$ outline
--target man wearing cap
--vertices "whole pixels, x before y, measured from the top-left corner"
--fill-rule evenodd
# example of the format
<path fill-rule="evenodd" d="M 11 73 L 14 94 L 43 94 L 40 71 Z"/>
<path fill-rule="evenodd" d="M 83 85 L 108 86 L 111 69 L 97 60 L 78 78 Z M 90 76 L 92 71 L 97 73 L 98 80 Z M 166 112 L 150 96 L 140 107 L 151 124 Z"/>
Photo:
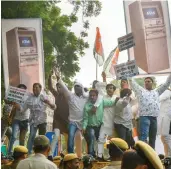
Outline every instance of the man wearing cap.
<path fill-rule="evenodd" d="M 113 138 L 109 141 L 109 145 L 108 143 L 107 147 L 109 150 L 109 154 L 111 159 L 111 163 L 107 166 L 102 169 L 120 169 L 121 167 L 121 163 L 123 154 L 128 148 L 128 144 L 123 140 L 119 138 Z"/>
<path fill-rule="evenodd" d="M 35 155 L 32 156 L 24 160 L 20 161 L 20 162 L 17 167 L 17 169 L 57 169 L 57 167 L 54 163 L 47 159 L 48 156 L 50 152 L 50 143 L 49 139 L 45 136 L 44 135 L 40 135 L 36 137 L 34 141 L 34 148 Z"/>
<path fill-rule="evenodd" d="M 28 149 L 26 147 L 22 146 L 16 146 L 14 149 L 13 155 L 14 161 L 8 164 L 2 166 L 1 168 L 4 169 L 16 169 L 18 164 L 21 160 L 23 160 L 27 157 Z"/>
<path fill-rule="evenodd" d="M 80 165 L 80 163 L 79 159 L 77 155 L 73 153 L 69 154 L 68 154 L 64 156 L 63 163 L 63 169 L 79 169 Z"/>
<path fill-rule="evenodd" d="M 84 106 L 88 98 L 88 96 L 89 95 L 85 94 L 83 85 L 80 82 L 76 81 L 74 83 L 74 89 L 75 93 L 71 93 L 65 85 L 61 78 L 60 77 L 59 73 L 56 72 L 56 75 L 58 82 L 60 85 L 62 89 L 66 99 L 68 101 L 69 109 L 69 125 L 68 142 L 68 153 L 73 153 L 74 151 L 74 141 L 75 133 L 82 130 L 83 112 Z M 101 102 L 101 101 L 102 100 L 98 101 Z M 97 103 L 98 105 L 98 102 Z"/>
<path fill-rule="evenodd" d="M 171 82 L 171 74 L 170 74 L 167 79 L 165 83 L 155 90 L 155 88 L 153 91 L 153 85 L 154 83 L 152 78 L 150 77 L 146 77 L 144 80 L 145 84 L 145 88 L 142 87 L 136 83 L 134 79 L 130 80 L 130 83 L 132 88 L 136 95 L 138 100 L 139 110 L 139 139 L 145 142 L 147 142 L 147 138 L 149 137 L 149 145 L 153 148 L 155 149 L 155 145 L 157 130 L 157 118 L 159 114 L 160 108 L 159 101 L 159 97 L 169 86 Z"/>
<path fill-rule="evenodd" d="M 158 155 L 154 150 L 154 149 L 144 142 L 140 141 L 137 141 L 135 145 L 135 146 L 134 150 L 130 150 L 126 151 L 123 155 L 121 167 L 121 169 L 164 169 L 164 168 L 160 159 L 158 156 Z"/>

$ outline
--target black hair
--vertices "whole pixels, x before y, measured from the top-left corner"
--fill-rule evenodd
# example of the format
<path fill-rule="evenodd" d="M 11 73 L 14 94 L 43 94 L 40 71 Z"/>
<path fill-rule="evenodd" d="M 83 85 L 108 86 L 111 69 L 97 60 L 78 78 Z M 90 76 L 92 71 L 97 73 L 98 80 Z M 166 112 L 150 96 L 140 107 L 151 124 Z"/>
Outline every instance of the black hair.
<path fill-rule="evenodd" d="M 85 87 L 84 90 L 84 92 L 88 92 L 88 88 Z"/>
<path fill-rule="evenodd" d="M 14 160 L 17 160 L 21 158 L 21 156 L 22 158 L 24 154 L 28 154 L 27 153 L 19 152 L 15 152 L 14 150 L 13 155 Z"/>
<path fill-rule="evenodd" d="M 126 151 L 118 147 L 114 144 L 110 144 L 106 147 L 109 149 L 109 154 L 111 158 L 120 158 L 123 156 L 123 152 Z"/>
<path fill-rule="evenodd" d="M 96 80 L 94 80 L 92 86 L 92 88 L 95 88 L 96 83 L 98 83 L 98 81 Z"/>
<path fill-rule="evenodd" d="M 146 79 L 150 79 L 152 82 L 153 84 L 154 81 L 152 77 L 147 77 L 143 80 L 145 81 Z"/>
<path fill-rule="evenodd" d="M 24 88 L 26 90 L 27 89 L 26 85 L 22 84 L 20 84 L 16 87 L 19 88 Z"/>
<path fill-rule="evenodd" d="M 120 92 L 120 97 L 122 98 L 128 95 L 131 95 L 132 91 L 130 89 L 126 88 L 124 90 L 123 88 Z"/>
<path fill-rule="evenodd" d="M 106 90 L 111 86 L 112 86 L 114 91 L 116 90 L 116 86 L 111 83 L 106 85 Z"/>
<path fill-rule="evenodd" d="M 41 145 L 37 145 L 39 146 L 34 146 L 34 148 L 33 148 L 35 153 L 45 152 L 49 147 L 49 145 L 43 146 Z"/>
<path fill-rule="evenodd" d="M 37 84 L 41 90 L 42 89 L 42 85 L 39 83 L 34 83 L 33 85 L 33 89 Z"/>
<path fill-rule="evenodd" d="M 91 89 L 89 92 L 89 94 L 93 92 L 98 96 L 98 91 L 95 89 Z"/>
<path fill-rule="evenodd" d="M 151 163 L 149 161 L 142 151 L 141 152 L 138 150 L 136 151 L 132 150 L 128 150 L 130 151 L 126 151 L 123 155 L 121 167 L 121 169 L 134 169 L 139 165 L 147 165 L 149 169 L 155 169 Z"/>

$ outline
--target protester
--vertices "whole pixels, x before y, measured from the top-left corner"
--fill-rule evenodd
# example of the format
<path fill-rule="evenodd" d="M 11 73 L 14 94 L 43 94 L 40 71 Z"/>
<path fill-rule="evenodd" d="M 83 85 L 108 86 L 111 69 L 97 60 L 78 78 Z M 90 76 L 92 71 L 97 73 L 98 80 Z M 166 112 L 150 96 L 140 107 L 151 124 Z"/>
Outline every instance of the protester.
<path fill-rule="evenodd" d="M 63 160 L 63 169 L 79 169 L 80 163 L 78 156 L 75 154 L 72 153 L 70 154 L 65 155 L 64 159 Z"/>
<path fill-rule="evenodd" d="M 157 154 L 154 150 L 154 149 L 144 142 L 140 141 L 137 141 L 135 145 L 135 150 L 130 150 L 126 151 L 123 155 L 121 167 L 121 169 L 164 169 L 164 168 Z"/>
<path fill-rule="evenodd" d="M 112 137 L 114 132 L 114 127 L 113 123 L 114 115 L 114 108 L 112 107 L 105 107 L 104 109 L 103 120 L 103 124 L 101 125 L 99 138 L 98 149 L 98 157 L 101 158 L 103 157 L 104 149 L 104 144 L 106 141 L 107 136 Z M 116 99 L 116 95 L 114 95 L 114 93 L 116 89 L 116 87 L 112 84 L 107 84 L 106 89 L 107 95 L 104 96 L 104 99 L 114 100 Z"/>
<path fill-rule="evenodd" d="M 55 98 L 55 103 L 57 108 L 55 109 L 53 119 L 53 128 L 54 134 L 53 139 L 51 145 L 51 154 L 53 157 L 55 150 L 56 146 L 58 143 L 58 138 L 60 137 L 60 133 L 65 134 L 63 133 L 68 134 L 68 122 L 69 110 L 68 103 L 65 97 L 64 98 L 64 93 L 62 91 L 59 83 L 56 84 L 56 89 L 53 88 L 52 81 L 52 77 L 53 71 L 52 71 L 49 77 L 48 81 L 48 85 L 49 89 Z"/>
<path fill-rule="evenodd" d="M 58 74 L 56 74 L 57 79 L 59 84 L 60 84 L 66 98 L 68 102 L 69 108 L 69 125 L 68 142 L 68 153 L 74 153 L 74 140 L 75 134 L 78 130 L 81 131 L 82 129 L 83 112 L 84 106 L 87 100 L 88 95 L 84 93 L 84 88 L 82 84 L 80 82 L 76 81 L 75 81 L 74 85 L 74 89 L 75 93 L 71 93 L 65 85 L 62 80 Z M 95 103 L 95 106 L 99 104 L 98 101 L 96 105 Z"/>
<path fill-rule="evenodd" d="M 94 147 L 94 136 L 98 141 L 100 128 L 103 123 L 103 115 L 104 107 L 110 106 L 114 105 L 114 100 L 103 100 L 100 104 L 98 108 L 97 108 L 95 113 L 93 112 L 91 112 L 91 110 L 97 100 L 98 96 L 98 91 L 94 89 L 95 90 L 91 89 L 89 93 L 89 100 L 85 105 L 84 109 L 83 126 L 83 133 L 86 135 L 88 147 L 88 154 L 92 154 L 90 155 L 95 156 Z"/>
<path fill-rule="evenodd" d="M 12 134 L 9 145 L 8 153 L 11 154 L 12 154 L 12 151 L 13 145 L 16 140 L 18 136 L 19 133 L 19 145 L 20 145 L 24 146 L 25 144 L 25 138 L 28 131 L 28 124 L 29 114 L 30 114 L 29 110 L 25 110 L 22 112 L 18 111 L 14 105 L 13 111 L 12 109 L 10 120 L 12 121 Z M 21 89 L 27 90 L 26 89 L 28 88 L 23 84 L 19 84 L 17 87 Z M 23 106 L 23 104 L 20 104 L 20 106 Z"/>
<path fill-rule="evenodd" d="M 110 143 L 106 146 L 108 147 L 111 160 L 110 164 L 107 166 L 102 169 L 120 169 L 121 167 L 121 163 L 123 154 L 128 148 L 128 144 L 123 140 L 119 138 L 113 138 L 108 142 Z"/>
<path fill-rule="evenodd" d="M 85 157 L 84 155 L 82 159 L 83 163 L 83 169 L 92 169 L 93 167 L 93 161 L 94 161 L 96 160 L 92 157 L 94 156 L 89 155 L 85 155 Z"/>
<path fill-rule="evenodd" d="M 35 155 L 32 156 L 24 160 L 20 161 L 20 162 L 17 167 L 17 169 L 57 169 L 57 167 L 54 163 L 47 159 L 48 156 L 50 152 L 50 143 L 49 139 L 46 136 L 42 135 L 38 135 L 34 140 L 34 148 Z"/>
<path fill-rule="evenodd" d="M 119 108 L 121 107 L 115 106 L 114 123 L 114 127 L 116 131 L 118 137 L 124 140 L 128 143 L 129 147 L 133 146 L 134 145 L 134 141 L 132 135 L 132 127 L 133 129 L 132 122 L 132 117 L 131 104 L 131 98 L 128 96 L 131 96 L 132 93 L 130 89 L 126 88 L 120 91 L 120 96 L 122 101 L 123 100 L 127 99 L 128 102 L 127 103 L 126 107 L 125 107 L 122 109 Z"/>
<path fill-rule="evenodd" d="M 20 161 L 25 159 L 26 158 L 27 158 L 28 149 L 26 147 L 22 146 L 17 146 L 14 148 L 13 155 L 14 161 L 11 162 L 11 163 L 4 165 L 2 165 L 1 169 L 16 169 L 18 164 Z"/>
<path fill-rule="evenodd" d="M 155 143 L 157 131 L 157 118 L 159 114 L 159 97 L 169 86 L 171 82 L 171 73 L 169 77 L 168 77 L 166 82 L 157 89 L 155 90 L 153 90 L 153 79 L 150 77 L 146 77 L 144 81 L 145 83 L 145 88 L 142 87 L 135 82 L 134 79 L 130 80 L 130 82 L 131 86 L 135 93 L 138 99 L 139 111 L 139 122 L 140 127 L 139 134 L 140 134 L 139 139 L 143 141 L 147 142 L 147 138 L 149 137 L 149 145 L 153 148 L 155 148 Z"/>
<path fill-rule="evenodd" d="M 42 93 L 41 92 L 42 88 L 41 84 L 37 83 L 34 83 L 33 86 L 33 94 L 30 94 L 30 95 L 26 101 L 23 107 L 20 107 L 20 111 L 23 112 L 28 109 L 30 109 L 30 116 L 29 120 L 30 126 L 30 132 L 28 142 L 27 144 L 28 152 L 30 155 L 32 151 L 32 146 L 34 141 L 35 135 L 36 137 L 37 130 L 39 130 L 39 135 L 45 135 L 46 131 L 47 121 L 47 117 L 46 110 L 47 104 L 51 109 L 55 110 L 56 106 L 49 101 L 47 97 Z"/>
<path fill-rule="evenodd" d="M 171 123 L 171 90 L 169 89 L 167 89 L 160 97 L 160 114 L 158 120 L 159 118 L 158 123 L 158 127 L 159 129 L 158 134 L 161 135 L 161 139 L 163 143 L 164 147 L 165 157 L 170 156 L 171 158 L 171 134 L 169 134 L 170 127 Z"/>

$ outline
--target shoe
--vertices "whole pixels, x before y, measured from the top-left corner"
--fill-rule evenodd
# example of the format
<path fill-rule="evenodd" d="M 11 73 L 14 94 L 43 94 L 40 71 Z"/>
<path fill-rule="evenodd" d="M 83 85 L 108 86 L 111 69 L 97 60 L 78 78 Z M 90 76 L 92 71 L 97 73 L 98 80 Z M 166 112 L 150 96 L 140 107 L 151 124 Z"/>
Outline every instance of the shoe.
<path fill-rule="evenodd" d="M 100 157 L 96 157 L 97 162 L 104 162 L 104 159 Z"/>

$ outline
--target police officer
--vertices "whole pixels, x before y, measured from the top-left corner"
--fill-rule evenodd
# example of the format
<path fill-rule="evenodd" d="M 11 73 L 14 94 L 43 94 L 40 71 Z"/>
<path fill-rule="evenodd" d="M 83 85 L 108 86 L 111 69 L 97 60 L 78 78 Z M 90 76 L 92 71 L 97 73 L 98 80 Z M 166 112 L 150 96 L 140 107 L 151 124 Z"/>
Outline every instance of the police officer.
<path fill-rule="evenodd" d="M 8 164 L 2 166 L 2 169 L 16 169 L 19 162 L 27 157 L 28 149 L 26 147 L 22 146 L 16 146 L 14 149 L 13 155 L 14 161 Z"/>
<path fill-rule="evenodd" d="M 79 169 L 80 163 L 79 159 L 77 155 L 78 154 L 70 153 L 72 154 L 68 154 L 64 156 L 63 163 L 63 169 Z"/>
<path fill-rule="evenodd" d="M 107 166 L 102 169 L 120 169 L 121 167 L 121 163 L 122 157 L 124 152 L 129 148 L 127 143 L 123 140 L 119 138 L 112 138 L 107 146 L 109 150 L 109 154 L 111 159 L 111 163 Z"/>
<path fill-rule="evenodd" d="M 141 141 L 137 141 L 134 147 L 135 147 L 134 150 L 129 150 L 125 152 L 123 156 L 122 161 L 121 169 L 164 169 L 164 168 L 160 159 L 157 154 L 152 147 L 151 147 L 146 143 Z"/>

